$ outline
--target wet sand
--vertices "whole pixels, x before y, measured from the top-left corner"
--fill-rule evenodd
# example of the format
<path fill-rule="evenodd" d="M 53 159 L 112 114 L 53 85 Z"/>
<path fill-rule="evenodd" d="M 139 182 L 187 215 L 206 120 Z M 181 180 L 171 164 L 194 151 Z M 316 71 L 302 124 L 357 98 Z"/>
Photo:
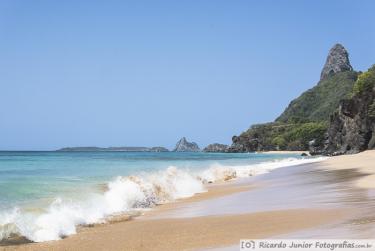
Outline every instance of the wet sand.
<path fill-rule="evenodd" d="M 203 250 L 218 247 L 225 247 L 229 250 L 238 250 L 237 244 L 241 238 L 268 238 L 272 237 L 287 238 L 375 238 L 375 196 L 372 177 L 375 169 L 375 150 L 356 155 L 334 157 L 322 162 L 277 169 L 269 173 L 225 183 L 210 185 L 208 192 L 174 203 L 162 205 L 140 217 L 126 221 L 115 221 L 111 224 L 106 224 L 88 228 L 82 228 L 79 233 L 59 241 L 2 246 L 2 250 Z"/>

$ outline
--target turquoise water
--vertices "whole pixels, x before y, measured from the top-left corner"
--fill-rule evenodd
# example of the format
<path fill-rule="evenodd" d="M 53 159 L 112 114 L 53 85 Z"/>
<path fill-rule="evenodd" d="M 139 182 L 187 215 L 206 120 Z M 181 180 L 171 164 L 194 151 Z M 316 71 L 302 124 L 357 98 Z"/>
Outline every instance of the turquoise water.
<path fill-rule="evenodd" d="M 240 165 L 258 163 L 264 161 L 280 158 L 280 155 L 268 154 L 231 154 L 209 153 L 177 153 L 171 152 L 167 153 L 111 152 L 0 152 L 0 208 L 4 208 L 18 204 L 44 198 L 48 198 L 70 192 L 76 192 L 76 188 L 84 189 L 87 188 L 95 189 L 95 185 L 108 181 L 112 178 L 119 175 L 123 176 L 164 169 L 170 166 L 174 166 L 193 169 L 205 168 L 213 164 L 219 163 L 225 165 Z M 290 155 L 287 157 L 300 157 L 297 155 Z"/>
<path fill-rule="evenodd" d="M 97 222 L 110 215 L 136 209 L 151 207 L 156 204 L 191 196 L 196 193 L 205 191 L 204 183 L 217 181 L 228 175 L 242 177 L 264 172 L 282 166 L 302 163 L 312 160 L 302 158 L 297 154 L 270 154 L 188 153 L 177 153 L 173 152 L 161 153 L 133 152 L 0 152 L 0 240 L 14 233 L 24 236 L 33 241 L 42 241 L 58 239 L 65 235 L 74 234 L 76 230 L 76 225 Z"/>

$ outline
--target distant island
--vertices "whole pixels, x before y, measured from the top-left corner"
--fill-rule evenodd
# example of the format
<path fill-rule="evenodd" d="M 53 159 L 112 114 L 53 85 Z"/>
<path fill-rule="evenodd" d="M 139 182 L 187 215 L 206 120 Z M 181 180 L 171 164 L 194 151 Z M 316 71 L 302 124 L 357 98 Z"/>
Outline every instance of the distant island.
<path fill-rule="evenodd" d="M 56 150 L 56 151 L 65 152 L 81 152 L 100 151 L 107 152 L 111 151 L 116 152 L 114 151 L 129 152 L 166 152 L 170 151 L 167 148 L 158 146 L 159 147 L 109 147 L 105 148 L 99 147 L 67 147 Z"/>

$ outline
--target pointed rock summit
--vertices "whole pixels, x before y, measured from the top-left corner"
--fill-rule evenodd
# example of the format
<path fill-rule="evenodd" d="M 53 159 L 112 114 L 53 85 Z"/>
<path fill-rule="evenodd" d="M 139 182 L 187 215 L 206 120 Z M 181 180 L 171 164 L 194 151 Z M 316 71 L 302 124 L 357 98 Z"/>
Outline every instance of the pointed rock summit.
<path fill-rule="evenodd" d="M 178 141 L 174 150 L 172 151 L 179 152 L 197 152 L 201 150 L 195 142 L 188 142 L 185 137 L 183 137 Z"/>
<path fill-rule="evenodd" d="M 337 73 L 345 71 L 352 71 L 353 69 L 350 63 L 349 59 L 349 55 L 347 51 L 344 47 L 344 46 L 340 44 L 336 44 L 330 49 L 329 54 L 326 60 L 326 62 L 322 70 L 320 80 L 322 80 L 331 75 Z"/>

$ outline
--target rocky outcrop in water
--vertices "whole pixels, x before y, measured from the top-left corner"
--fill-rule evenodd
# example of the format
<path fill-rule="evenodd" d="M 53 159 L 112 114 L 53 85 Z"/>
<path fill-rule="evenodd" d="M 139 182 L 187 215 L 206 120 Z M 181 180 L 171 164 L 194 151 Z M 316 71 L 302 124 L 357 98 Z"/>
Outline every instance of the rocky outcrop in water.
<path fill-rule="evenodd" d="M 177 143 L 173 151 L 176 152 L 196 152 L 200 151 L 200 149 L 196 142 L 188 142 L 185 137 L 182 137 Z"/>
<path fill-rule="evenodd" d="M 214 143 L 215 144 L 211 144 L 207 146 L 202 150 L 205 152 L 226 152 L 229 146 L 224 144 Z"/>
<path fill-rule="evenodd" d="M 353 69 L 351 65 L 350 65 L 348 52 L 346 50 L 341 44 L 336 44 L 330 49 L 329 54 L 327 57 L 326 62 L 322 70 L 320 80 L 322 80 L 337 73 L 347 71 L 352 71 Z"/>

